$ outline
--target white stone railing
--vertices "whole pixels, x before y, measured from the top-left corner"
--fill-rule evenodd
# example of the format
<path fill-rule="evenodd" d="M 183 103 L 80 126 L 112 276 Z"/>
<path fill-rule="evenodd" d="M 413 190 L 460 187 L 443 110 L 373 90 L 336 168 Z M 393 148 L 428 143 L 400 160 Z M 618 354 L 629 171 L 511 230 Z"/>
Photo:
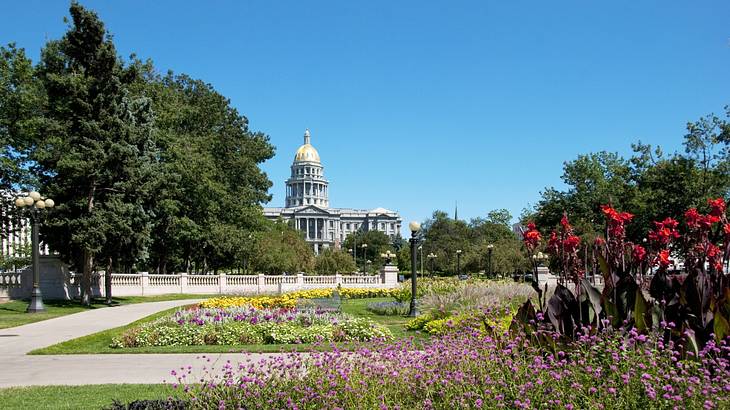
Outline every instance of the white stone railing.
<path fill-rule="evenodd" d="M 224 274 L 214 275 L 196 275 L 190 274 L 160 275 L 143 272 L 138 274 L 112 274 L 112 294 L 116 296 L 138 296 L 176 293 L 197 294 L 267 294 L 309 289 L 344 287 L 369 288 L 392 288 L 398 286 L 395 275 L 360 276 L 349 275 L 307 276 L 302 274 L 286 276 L 280 275 L 228 275 Z M 95 275 L 92 280 L 93 292 L 95 296 L 104 296 L 106 278 L 103 273 Z M 67 294 L 77 294 L 80 283 L 81 274 L 69 273 L 67 283 L 69 287 Z"/>
<path fill-rule="evenodd" d="M 21 287 L 21 281 L 22 273 L 19 271 L 8 271 L 6 272 L 0 272 L 0 300 L 5 300 L 16 297 L 16 294 L 20 293 Z"/>

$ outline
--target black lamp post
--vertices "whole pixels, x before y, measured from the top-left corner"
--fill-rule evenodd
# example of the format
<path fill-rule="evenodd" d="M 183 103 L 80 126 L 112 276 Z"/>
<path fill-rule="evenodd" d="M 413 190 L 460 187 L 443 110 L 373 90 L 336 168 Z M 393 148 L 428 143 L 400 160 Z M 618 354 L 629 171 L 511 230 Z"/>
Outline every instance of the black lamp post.
<path fill-rule="evenodd" d="M 434 268 L 435 258 L 438 256 L 433 253 L 430 253 L 426 256 L 429 258 L 431 267 L 431 276 L 435 275 L 434 274 Z"/>
<path fill-rule="evenodd" d="M 457 274 L 459 278 L 461 278 L 460 265 L 460 258 L 462 251 L 460 249 L 456 251 L 457 259 Z"/>
<path fill-rule="evenodd" d="M 367 255 L 367 249 L 368 245 L 365 243 L 364 242 L 361 246 L 361 247 L 363 251 L 363 275 L 366 271 Z"/>
<path fill-rule="evenodd" d="M 412 293 L 411 298 L 409 316 L 414 317 L 418 316 L 416 300 L 417 292 L 416 272 L 417 268 L 417 257 L 418 233 L 421 227 L 419 222 L 413 221 L 409 225 L 411 232 L 410 244 L 411 252 L 411 289 Z"/>
<path fill-rule="evenodd" d="M 16 198 L 15 205 L 19 208 L 23 208 L 28 207 L 32 225 L 32 256 L 33 278 L 33 287 L 31 295 L 31 300 L 26 312 L 30 313 L 45 312 L 40 286 L 39 255 L 39 223 L 41 209 L 52 208 L 55 204 L 53 200 L 49 198 L 43 198 L 38 192 L 32 191 L 25 197 Z"/>
<path fill-rule="evenodd" d="M 488 267 L 488 277 L 492 279 L 493 274 L 492 265 L 492 254 L 494 246 L 493 244 L 489 244 L 487 247 L 488 255 L 487 261 Z"/>

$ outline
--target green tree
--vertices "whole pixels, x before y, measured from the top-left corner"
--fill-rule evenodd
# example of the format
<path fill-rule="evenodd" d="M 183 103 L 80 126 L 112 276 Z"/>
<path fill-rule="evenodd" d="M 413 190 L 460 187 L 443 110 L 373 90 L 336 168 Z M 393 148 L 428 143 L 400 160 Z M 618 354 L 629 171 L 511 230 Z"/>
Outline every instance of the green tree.
<path fill-rule="evenodd" d="M 251 263 L 255 271 L 270 274 L 312 272 L 314 265 L 314 255 L 312 249 L 303 238 L 301 233 L 281 221 L 267 223 L 268 227 L 265 231 L 258 233 L 255 239 L 254 251 L 251 257 Z"/>
<path fill-rule="evenodd" d="M 32 62 L 26 55 L 24 50 L 12 43 L 5 47 L 0 47 L 0 198 L 4 198 L 0 202 L 0 238 L 6 238 L 12 233 L 8 230 L 12 219 L 17 218 L 17 212 L 12 202 L 7 200 L 21 187 L 35 186 L 35 181 L 29 172 L 29 152 L 37 140 L 39 124 L 45 104 L 45 93 L 41 83 L 36 76 Z"/>
<path fill-rule="evenodd" d="M 393 242 L 389 236 L 382 232 L 373 230 L 374 231 L 358 231 L 348 235 L 343 244 L 343 249 L 351 249 L 356 248 L 358 267 L 364 266 L 367 260 L 371 260 L 371 268 L 376 270 L 383 266 L 384 262 L 380 255 L 388 251 L 394 251 Z M 363 248 L 364 243 L 367 247 Z"/>
<path fill-rule="evenodd" d="M 136 70 L 124 67 L 111 39 L 97 15 L 73 2 L 70 8 L 72 24 L 61 40 L 49 42 L 43 50 L 38 73 L 45 87 L 48 100 L 42 130 L 44 138 L 33 151 L 44 192 L 57 200 L 58 205 L 45 227 L 45 238 L 51 247 L 76 266 L 82 268 L 82 303 L 89 305 L 91 277 L 98 255 L 114 257 L 111 245 L 125 227 L 134 232 L 140 225 L 146 225 L 148 216 L 141 205 L 145 193 L 140 185 L 154 168 L 155 148 L 150 136 L 152 115 L 149 102 L 144 98 L 130 94 L 128 86 L 135 81 Z M 144 244 L 122 245 L 129 252 L 142 249 Z M 133 260 L 140 255 L 125 255 Z M 143 242 L 148 238 L 134 237 Z M 120 211 L 127 215 L 119 217 Z"/>
<path fill-rule="evenodd" d="M 232 108 L 229 101 L 207 84 L 184 75 L 168 74 L 162 77 L 147 69 L 147 93 L 152 97 L 157 115 L 155 136 L 162 164 L 154 207 L 157 216 L 153 231 L 152 259 L 154 270 L 164 274 L 168 269 L 190 271 L 191 265 L 199 266 L 201 271 L 236 266 L 240 267 L 252 252 L 251 235 L 266 228 L 260 204 L 271 199 L 268 193 L 271 183 L 258 165 L 273 156 L 275 151 L 265 134 L 249 130 L 247 119 Z"/>
<path fill-rule="evenodd" d="M 349 254 L 340 250 L 324 249 L 315 259 L 315 273 L 322 275 L 333 275 L 339 273 L 351 273 L 357 271 L 352 255 Z"/>

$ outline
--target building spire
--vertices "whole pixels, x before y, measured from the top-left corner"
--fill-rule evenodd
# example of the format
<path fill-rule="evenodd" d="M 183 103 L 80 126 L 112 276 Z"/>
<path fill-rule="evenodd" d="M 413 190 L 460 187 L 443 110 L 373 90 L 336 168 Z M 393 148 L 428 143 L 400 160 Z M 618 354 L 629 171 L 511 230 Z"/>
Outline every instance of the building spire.
<path fill-rule="evenodd" d="M 306 128 L 304 134 L 304 144 L 310 144 L 310 132 L 308 128 Z"/>
<path fill-rule="evenodd" d="M 458 203 L 459 202 L 455 201 L 455 209 L 454 220 L 457 221 L 458 221 Z"/>

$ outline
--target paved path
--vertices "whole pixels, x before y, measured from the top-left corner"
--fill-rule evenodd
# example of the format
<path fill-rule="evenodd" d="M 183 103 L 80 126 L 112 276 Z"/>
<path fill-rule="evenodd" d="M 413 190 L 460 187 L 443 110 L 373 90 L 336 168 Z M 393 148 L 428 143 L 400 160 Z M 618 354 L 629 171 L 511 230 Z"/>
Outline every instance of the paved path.
<path fill-rule="evenodd" d="M 180 300 L 174 301 L 143 303 L 91 310 L 21 326 L 0 330 L 0 387 L 39 385 L 72 385 L 122 383 L 160 383 L 171 380 L 170 371 L 188 365 L 194 366 L 193 375 L 201 375 L 203 365 L 211 364 L 197 358 L 202 354 L 113 354 L 91 355 L 26 355 L 29 351 L 112 328 L 122 326 L 157 312 L 179 306 L 195 303 L 200 300 Z M 239 361 L 245 357 L 241 354 L 204 354 L 212 362 Z M 265 355 L 249 355 L 255 359 Z"/>

